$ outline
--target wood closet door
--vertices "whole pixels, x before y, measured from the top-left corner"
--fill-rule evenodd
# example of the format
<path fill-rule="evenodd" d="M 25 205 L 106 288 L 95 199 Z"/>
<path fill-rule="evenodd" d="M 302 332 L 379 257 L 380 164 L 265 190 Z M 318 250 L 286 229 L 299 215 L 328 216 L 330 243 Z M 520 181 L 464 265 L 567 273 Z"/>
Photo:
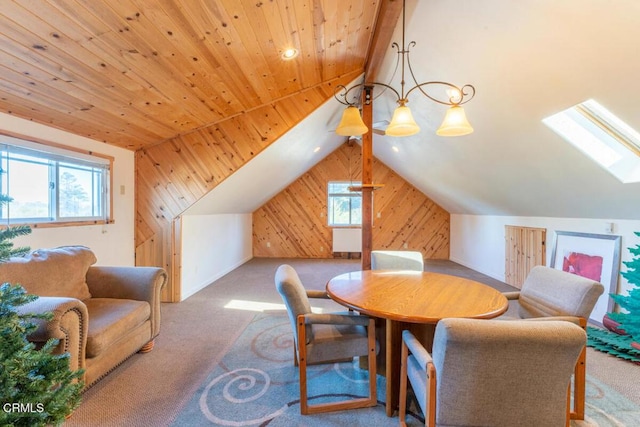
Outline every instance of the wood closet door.
<path fill-rule="evenodd" d="M 507 225 L 505 228 L 505 239 L 506 245 L 505 252 L 506 256 L 505 263 L 505 283 L 521 289 L 523 283 L 529 272 L 535 265 L 545 265 L 546 261 L 546 229 L 542 228 L 537 228 L 514 226 Z"/>

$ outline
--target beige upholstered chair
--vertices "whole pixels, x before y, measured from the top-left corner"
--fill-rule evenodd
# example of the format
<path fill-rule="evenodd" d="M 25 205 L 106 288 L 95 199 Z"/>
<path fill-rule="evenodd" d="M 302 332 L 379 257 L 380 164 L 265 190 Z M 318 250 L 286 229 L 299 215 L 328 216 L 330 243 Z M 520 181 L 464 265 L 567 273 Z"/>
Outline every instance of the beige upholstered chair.
<path fill-rule="evenodd" d="M 155 337 L 159 334 L 161 321 L 161 290 L 167 279 L 167 274 L 162 268 L 123 266 L 96 266 L 97 258 L 90 248 L 82 246 L 63 246 L 55 248 L 43 248 L 35 250 L 23 257 L 16 257 L 0 264 L 0 278 L 5 282 L 22 285 L 29 294 L 38 295 L 38 299 L 18 308 L 22 313 L 34 314 L 51 313 L 52 317 L 46 320 L 37 319 L 38 329 L 27 338 L 39 348 L 50 339 L 59 340 L 53 354 L 69 353 L 69 369 L 74 370 L 84 369 L 83 379 L 85 390 L 104 377 L 135 352 L 148 352 L 153 349 Z"/>
<path fill-rule="evenodd" d="M 415 251 L 390 251 L 376 250 L 371 252 L 371 270 L 399 270 L 424 271 L 424 260 L 421 252 Z"/>
<path fill-rule="evenodd" d="M 567 316 L 575 317 L 587 320 L 600 295 L 604 292 L 604 286 L 597 281 L 559 270 L 543 266 L 535 266 L 529 273 L 520 291 L 503 293 L 508 299 L 518 301 L 518 317 L 522 319 L 529 318 Z"/>
<path fill-rule="evenodd" d="M 444 319 L 437 324 L 431 355 L 408 330 L 403 332 L 400 402 L 400 424 L 405 426 L 406 412 L 407 378 L 409 379 L 421 409 L 425 415 L 425 426 L 480 426 L 507 427 L 516 426 L 569 426 L 569 390 L 573 369 L 586 341 L 586 332 L 577 325 L 564 321 L 535 322 L 468 319 Z"/>
<path fill-rule="evenodd" d="M 600 283 L 590 279 L 555 269 L 543 266 L 536 266 L 530 272 L 524 282 L 520 291 L 504 293 L 508 300 L 517 301 L 517 313 L 515 319 L 546 320 L 567 320 L 585 328 L 588 319 L 599 297 L 604 291 L 604 286 Z M 583 420 L 584 414 L 586 379 L 586 348 L 584 348 L 575 368 L 573 409 L 571 414 L 572 418 Z M 497 318 L 501 320 L 514 319 L 506 315 Z"/>
<path fill-rule="evenodd" d="M 292 325 L 300 378 L 300 414 L 307 414 L 373 406 L 377 405 L 376 388 L 376 348 L 374 319 L 351 313 L 312 314 L 307 294 L 295 270 L 290 265 L 281 265 L 277 270 L 275 276 L 276 287 L 283 299 Z M 369 390 L 369 397 L 312 405 L 308 405 L 306 370 L 308 364 L 330 363 L 352 359 L 358 356 L 368 356 Z"/>

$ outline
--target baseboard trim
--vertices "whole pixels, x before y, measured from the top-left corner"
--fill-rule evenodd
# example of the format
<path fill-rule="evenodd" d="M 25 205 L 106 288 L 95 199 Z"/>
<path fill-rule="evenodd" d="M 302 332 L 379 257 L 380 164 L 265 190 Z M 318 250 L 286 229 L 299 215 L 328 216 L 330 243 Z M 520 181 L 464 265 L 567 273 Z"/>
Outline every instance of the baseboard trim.
<path fill-rule="evenodd" d="M 190 290 L 189 294 L 181 295 L 180 302 L 185 300 L 196 293 L 210 285 L 217 280 L 239 267 L 254 258 L 252 255 L 242 259 L 236 263 L 218 272 L 208 279 L 204 281 L 199 285 Z"/>
<path fill-rule="evenodd" d="M 450 260 L 471 269 L 481 273 L 499 281 L 505 282 L 505 277 L 504 272 L 500 274 L 495 272 L 484 269 L 481 265 L 476 265 L 465 261 L 456 257 L 451 257 L 450 255 Z"/>

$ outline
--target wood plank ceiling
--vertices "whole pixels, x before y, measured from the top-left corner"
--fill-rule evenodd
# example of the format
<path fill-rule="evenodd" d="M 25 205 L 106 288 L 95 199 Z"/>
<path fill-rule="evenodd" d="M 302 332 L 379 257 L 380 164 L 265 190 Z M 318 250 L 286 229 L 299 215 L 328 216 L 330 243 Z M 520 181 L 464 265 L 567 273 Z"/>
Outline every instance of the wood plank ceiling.
<path fill-rule="evenodd" d="M 138 150 L 251 111 L 340 77 L 364 69 L 381 0 L 3 0 L 0 9 L 0 111 L 50 125 L 77 134 L 132 150 Z M 301 53 L 294 60 L 282 61 L 281 54 L 288 47 L 295 47 Z M 386 1 L 396 7 L 399 1 Z"/>
<path fill-rule="evenodd" d="M 164 290 L 164 300 L 175 300 L 179 295 L 179 231 L 182 212 L 331 97 L 337 84 L 347 84 L 365 71 L 373 77 L 388 47 L 403 3 L 397 0 L 3 0 L 0 5 L 0 111 L 130 150 L 136 151 L 136 265 L 161 265 L 169 271 L 171 285 Z M 282 60 L 282 52 L 293 46 L 300 54 L 292 60 Z"/>

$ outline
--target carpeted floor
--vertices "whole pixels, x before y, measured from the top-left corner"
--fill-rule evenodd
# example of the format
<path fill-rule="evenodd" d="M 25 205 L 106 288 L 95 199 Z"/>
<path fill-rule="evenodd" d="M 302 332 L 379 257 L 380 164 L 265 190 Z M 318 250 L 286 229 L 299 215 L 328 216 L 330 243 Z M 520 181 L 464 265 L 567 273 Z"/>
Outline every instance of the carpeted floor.
<path fill-rule="evenodd" d="M 309 416 L 301 416 L 299 410 L 298 371 L 293 365 L 291 327 L 285 312 L 277 314 L 258 315 L 219 364 L 202 384 L 172 425 L 176 427 L 213 425 L 254 426 L 329 426 L 333 425 L 366 426 L 397 425 L 397 418 L 387 418 L 384 408 L 384 377 L 378 377 L 378 398 L 380 402 L 377 407 Z M 308 371 L 308 385 L 311 404 L 347 399 L 353 397 L 366 397 L 368 393 L 368 374 L 355 362 L 311 366 Z"/>
<path fill-rule="evenodd" d="M 222 360 L 200 386 L 189 402 L 173 422 L 173 427 L 214 425 L 231 426 L 329 426 L 333 425 L 366 426 L 395 426 L 398 422 L 396 417 L 390 418 L 385 415 L 384 398 L 384 377 L 377 376 L 378 402 L 377 407 L 309 416 L 299 415 L 298 371 L 292 364 L 292 350 L 291 327 L 285 312 L 257 315 Z M 310 367 L 308 382 L 310 401 L 316 403 L 351 397 L 365 397 L 367 393 L 368 375 L 354 362 Z M 605 427 L 640 425 L 640 408 L 601 382 L 589 377 L 587 381 L 587 396 L 586 421 L 583 425 Z M 413 402 L 407 422 L 409 426 L 424 425 L 424 419 Z"/>
<path fill-rule="evenodd" d="M 278 265 L 285 262 L 294 266 L 308 289 L 323 289 L 327 281 L 335 275 L 359 269 L 359 260 L 253 259 L 183 302 L 175 304 L 163 304 L 161 333 L 152 352 L 144 355 L 136 354 L 83 395 L 83 403 L 64 426 L 154 426 L 181 425 L 190 426 L 195 424 L 179 424 L 200 388 L 209 384 L 208 378 L 215 373 L 226 354 L 231 354 L 234 344 L 261 310 L 277 308 L 282 303 L 273 283 L 273 275 Z M 640 367 L 605 354 L 588 349 L 587 372 L 594 385 L 593 394 L 587 397 L 587 403 L 609 390 L 616 392 L 635 405 L 640 405 Z M 507 291 L 509 286 L 449 261 L 428 261 L 424 269 L 469 277 Z M 342 309 L 330 301 L 314 301 L 314 305 L 326 310 Z M 626 408 L 616 408 L 611 415 L 622 420 Z M 336 414 L 332 425 L 355 425 L 341 420 Z M 304 425 L 310 425 L 314 417 L 304 417 Z M 391 418 L 391 425 L 397 425 L 397 418 Z M 625 426 L 623 422 L 610 425 Z M 294 405 L 288 411 L 299 409 Z"/>

